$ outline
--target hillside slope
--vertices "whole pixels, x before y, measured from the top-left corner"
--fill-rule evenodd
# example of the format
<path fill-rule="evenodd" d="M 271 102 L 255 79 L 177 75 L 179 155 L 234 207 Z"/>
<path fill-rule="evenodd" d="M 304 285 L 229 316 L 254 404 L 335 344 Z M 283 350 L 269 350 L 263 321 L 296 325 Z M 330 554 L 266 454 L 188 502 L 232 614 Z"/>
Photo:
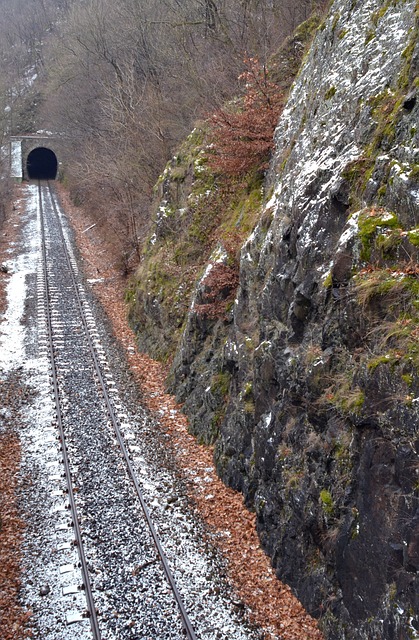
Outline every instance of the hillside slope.
<path fill-rule="evenodd" d="M 256 511 L 260 538 L 282 580 L 287 581 L 310 612 L 321 618 L 326 635 L 333 639 L 404 638 L 419 637 L 419 518 L 418 503 L 419 481 L 418 277 L 419 214 L 418 47 L 419 7 L 415 0 L 334 0 L 295 82 L 277 129 L 275 152 L 266 185 L 248 184 L 223 217 L 223 201 L 206 168 L 204 140 L 188 139 L 188 152 L 175 157 L 161 179 L 155 229 L 130 295 L 132 320 L 142 346 L 163 357 L 175 352 L 170 382 L 189 417 L 192 431 L 201 441 L 215 443 L 216 469 L 227 484 L 243 492 L 248 505 Z M 230 238 L 249 232 L 258 218 L 258 223 L 242 247 L 237 266 Z M 213 302 L 224 302 L 223 313 L 207 313 Z M 213 221 L 214 199 L 219 218 Z M 233 303 L 236 274 L 239 286 Z"/>

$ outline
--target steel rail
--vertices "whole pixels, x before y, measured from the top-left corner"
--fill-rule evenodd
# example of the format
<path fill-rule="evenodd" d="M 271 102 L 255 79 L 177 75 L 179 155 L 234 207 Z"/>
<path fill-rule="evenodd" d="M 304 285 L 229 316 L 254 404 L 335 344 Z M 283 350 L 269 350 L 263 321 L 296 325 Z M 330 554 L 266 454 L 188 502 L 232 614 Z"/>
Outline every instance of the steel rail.
<path fill-rule="evenodd" d="M 119 427 L 119 421 L 109 396 L 107 386 L 101 370 L 100 364 L 90 332 L 73 267 L 69 255 L 53 191 L 50 184 L 48 183 L 52 206 L 57 217 L 61 237 L 63 241 L 65 257 L 74 287 L 81 320 L 89 346 L 94 366 L 103 395 L 111 422 L 126 465 L 127 470 L 133 484 L 146 520 L 165 574 L 177 604 L 186 638 L 190 640 L 197 640 L 196 636 L 171 569 L 154 525 L 151 518 L 149 510 L 145 501 L 131 461 L 129 454 Z"/>
<path fill-rule="evenodd" d="M 46 317 L 48 340 L 48 348 L 52 374 L 52 384 L 53 388 L 58 429 L 59 430 L 65 474 L 75 539 L 76 544 L 81 567 L 82 576 L 88 611 L 88 615 L 94 640 L 101 640 L 101 633 L 99 627 L 95 605 L 90 581 L 88 572 L 87 561 L 84 551 L 71 477 L 69 459 L 67 454 L 61 407 L 56 365 L 53 344 L 53 334 L 51 316 L 49 305 L 50 299 L 45 235 L 44 214 L 42 199 L 41 182 L 38 183 L 39 204 L 41 235 L 41 245 L 44 283 L 46 307 Z"/>

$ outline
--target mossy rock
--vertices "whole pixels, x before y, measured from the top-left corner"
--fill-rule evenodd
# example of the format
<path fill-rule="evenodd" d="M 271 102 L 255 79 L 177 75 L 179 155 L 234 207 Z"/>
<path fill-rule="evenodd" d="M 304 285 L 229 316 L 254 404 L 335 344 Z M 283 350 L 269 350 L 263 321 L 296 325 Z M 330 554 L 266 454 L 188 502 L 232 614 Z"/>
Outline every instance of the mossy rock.
<path fill-rule="evenodd" d="M 419 247 L 419 228 L 415 229 L 413 229 L 408 232 L 408 236 L 410 243 L 416 247 Z"/>
<path fill-rule="evenodd" d="M 370 259 L 373 244 L 372 242 L 378 230 L 399 228 L 400 224 L 396 214 L 382 209 L 374 208 L 364 210 L 359 216 L 358 223 L 358 235 L 361 241 L 361 260 L 366 261 Z"/>

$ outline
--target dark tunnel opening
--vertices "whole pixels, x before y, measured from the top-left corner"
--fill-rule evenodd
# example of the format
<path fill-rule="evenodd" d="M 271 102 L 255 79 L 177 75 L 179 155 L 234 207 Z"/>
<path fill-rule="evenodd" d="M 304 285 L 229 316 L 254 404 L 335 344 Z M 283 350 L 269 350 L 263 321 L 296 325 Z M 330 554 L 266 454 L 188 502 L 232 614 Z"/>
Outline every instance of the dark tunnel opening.
<path fill-rule="evenodd" d="M 39 147 L 30 152 L 27 159 L 27 171 L 29 179 L 42 179 L 47 180 L 56 178 L 58 165 L 57 158 L 54 152 L 49 149 L 43 147 Z"/>

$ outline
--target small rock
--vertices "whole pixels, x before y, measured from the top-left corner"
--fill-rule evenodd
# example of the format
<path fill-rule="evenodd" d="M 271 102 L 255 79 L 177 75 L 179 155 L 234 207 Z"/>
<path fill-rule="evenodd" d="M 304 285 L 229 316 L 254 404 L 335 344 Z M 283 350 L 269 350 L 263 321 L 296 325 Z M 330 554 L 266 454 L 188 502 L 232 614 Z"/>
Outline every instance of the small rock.
<path fill-rule="evenodd" d="M 50 592 L 50 586 L 48 585 L 42 585 L 40 588 L 39 593 L 41 596 L 45 596 L 49 594 Z"/>

